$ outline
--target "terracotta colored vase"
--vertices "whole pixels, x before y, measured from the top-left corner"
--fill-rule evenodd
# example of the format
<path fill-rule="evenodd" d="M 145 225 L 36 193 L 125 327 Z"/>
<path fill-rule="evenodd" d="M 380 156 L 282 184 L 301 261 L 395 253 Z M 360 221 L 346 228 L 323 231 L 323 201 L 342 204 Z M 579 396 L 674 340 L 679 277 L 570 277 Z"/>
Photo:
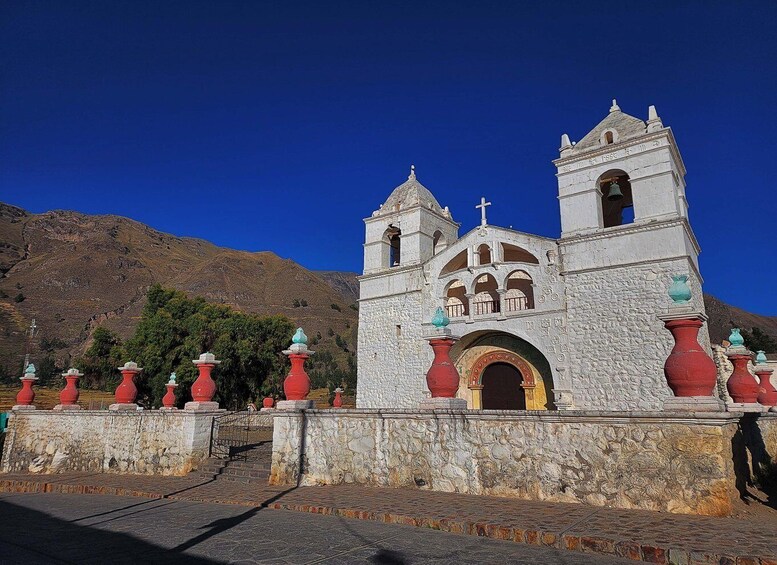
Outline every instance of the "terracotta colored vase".
<path fill-rule="evenodd" d="M 727 383 L 727 389 L 733 401 L 737 403 L 757 403 L 760 387 L 755 379 L 749 372 L 747 368 L 748 362 L 751 358 L 749 354 L 728 354 L 728 357 L 734 366 L 734 370 Z"/>
<path fill-rule="evenodd" d="M 455 340 L 448 338 L 438 338 L 430 340 L 430 344 L 433 349 L 435 357 L 431 366 L 427 373 L 426 378 L 427 385 L 431 393 L 432 398 L 454 398 L 459 386 L 459 375 L 449 356 L 450 349 L 454 345 Z"/>
<path fill-rule="evenodd" d="M 198 377 L 192 385 L 191 391 L 194 402 L 211 402 L 216 392 L 216 385 L 214 381 L 211 377 L 211 373 L 216 364 L 204 363 L 198 363 L 198 368 L 199 372 Z"/>
<path fill-rule="evenodd" d="M 167 390 L 166 394 L 163 396 L 162 403 L 165 408 L 174 408 L 176 402 L 175 389 L 178 385 L 169 383 L 165 385 Z"/>
<path fill-rule="evenodd" d="M 35 394 L 33 389 L 33 385 L 37 379 L 31 378 L 21 378 L 22 388 L 16 396 L 16 404 L 19 405 L 29 406 L 34 402 Z"/>
<path fill-rule="evenodd" d="M 65 374 L 64 377 L 66 381 L 66 385 L 60 393 L 60 405 L 76 405 L 79 397 L 79 391 L 77 387 L 77 383 L 81 375 L 73 374 Z"/>
<path fill-rule="evenodd" d="M 134 377 L 140 371 L 132 370 L 122 370 L 121 372 L 123 380 L 118 386 L 115 392 L 115 399 L 117 404 L 133 404 L 137 396 L 137 388 L 134 382 Z"/>
<path fill-rule="evenodd" d="M 676 397 L 707 396 L 712 396 L 715 388 L 717 371 L 714 362 L 700 346 L 697 338 L 699 329 L 704 323 L 699 319 L 680 319 L 665 321 L 665 326 L 672 334 L 675 344 L 664 365 L 664 372 L 668 385 Z"/>
<path fill-rule="evenodd" d="M 283 384 L 285 396 L 287 400 L 305 400 L 310 390 L 310 380 L 304 369 L 304 362 L 309 357 L 307 354 L 291 353 L 289 356 L 291 363 L 291 369 Z"/>
<path fill-rule="evenodd" d="M 777 391 L 770 381 L 773 370 L 756 366 L 754 371 L 760 382 L 760 391 L 757 399 L 759 403 L 765 406 L 773 406 L 777 405 Z"/>
<path fill-rule="evenodd" d="M 333 407 L 336 408 L 341 408 L 342 406 L 342 393 L 339 389 L 335 391 L 335 396 L 333 400 Z"/>
<path fill-rule="evenodd" d="M 263 408 L 272 408 L 274 404 L 274 398 L 269 396 L 264 398 L 262 404 Z"/>

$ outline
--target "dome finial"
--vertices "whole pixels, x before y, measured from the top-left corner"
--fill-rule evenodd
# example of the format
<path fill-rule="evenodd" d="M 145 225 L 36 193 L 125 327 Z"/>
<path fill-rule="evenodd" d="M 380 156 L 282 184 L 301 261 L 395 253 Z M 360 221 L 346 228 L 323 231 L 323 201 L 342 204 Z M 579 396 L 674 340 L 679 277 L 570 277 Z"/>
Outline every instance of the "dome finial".
<path fill-rule="evenodd" d="M 610 113 L 617 111 L 620 111 L 620 109 L 617 103 L 616 99 L 613 99 L 611 108 L 609 110 Z"/>
<path fill-rule="evenodd" d="M 415 173 L 415 168 L 414 164 L 411 164 L 410 169 L 410 173 L 408 177 L 408 180 L 411 180 L 416 178 Z"/>

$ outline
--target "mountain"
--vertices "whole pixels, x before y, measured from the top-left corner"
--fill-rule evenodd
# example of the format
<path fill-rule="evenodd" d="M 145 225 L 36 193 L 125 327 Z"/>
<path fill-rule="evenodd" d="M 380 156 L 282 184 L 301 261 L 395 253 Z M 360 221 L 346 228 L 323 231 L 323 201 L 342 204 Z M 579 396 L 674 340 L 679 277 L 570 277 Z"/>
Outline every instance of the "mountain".
<path fill-rule="evenodd" d="M 713 343 L 719 343 L 723 340 L 728 338 L 732 327 L 740 327 L 750 332 L 753 327 L 758 327 L 777 341 L 777 316 L 764 316 L 752 313 L 728 304 L 709 294 L 705 294 L 704 299 L 706 313 L 709 317 L 708 322 L 711 339 Z"/>
<path fill-rule="evenodd" d="M 89 336 L 95 327 L 103 326 L 115 331 L 125 339 L 132 334 L 143 307 L 147 288 L 156 282 L 243 311 L 261 314 L 285 314 L 312 337 L 320 333 L 324 349 L 339 334 L 352 351 L 355 345 L 357 315 L 350 273 L 316 273 L 271 252 L 248 252 L 222 248 L 206 241 L 162 233 L 136 221 L 114 215 L 88 215 L 70 211 L 54 211 L 41 214 L 31 214 L 19 208 L 0 203 L 0 360 L 11 366 L 21 363 L 25 331 L 34 318 L 39 329 L 38 341 L 45 349 L 54 350 L 57 358 L 79 355 L 88 345 Z"/>

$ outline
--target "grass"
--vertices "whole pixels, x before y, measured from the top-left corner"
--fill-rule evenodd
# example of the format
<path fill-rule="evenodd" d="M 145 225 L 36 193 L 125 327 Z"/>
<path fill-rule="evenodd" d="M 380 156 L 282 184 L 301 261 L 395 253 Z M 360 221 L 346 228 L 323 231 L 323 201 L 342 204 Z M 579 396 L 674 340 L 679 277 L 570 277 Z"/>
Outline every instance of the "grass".
<path fill-rule="evenodd" d="M 80 394 L 78 403 L 84 408 L 100 409 L 101 408 L 107 409 L 108 405 L 114 402 L 114 395 L 112 392 L 91 390 L 80 390 Z M 59 404 L 59 395 L 62 389 L 56 388 L 38 387 L 34 387 L 35 395 L 34 405 L 39 409 L 51 409 L 57 404 Z M 5 411 L 9 411 L 14 404 L 16 404 L 15 398 L 21 387 L 21 385 L 0 385 L 0 412 Z"/>

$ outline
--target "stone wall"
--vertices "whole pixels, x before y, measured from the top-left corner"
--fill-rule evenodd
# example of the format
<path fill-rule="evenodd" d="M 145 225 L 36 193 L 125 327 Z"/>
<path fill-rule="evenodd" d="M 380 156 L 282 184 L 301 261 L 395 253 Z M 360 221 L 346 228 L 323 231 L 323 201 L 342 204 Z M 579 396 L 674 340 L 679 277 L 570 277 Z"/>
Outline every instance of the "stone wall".
<path fill-rule="evenodd" d="M 586 503 L 590 505 L 712 515 L 729 515 L 743 472 L 735 466 L 732 452 L 741 417 L 727 413 L 625 413 L 584 411 L 519 413 L 494 411 L 432 412 L 363 410 L 313 411 L 275 414 L 271 483 L 280 485 L 359 484 L 387 487 L 406 487 L 537 500 Z M 766 450 L 773 459 L 777 450 L 777 415 L 762 416 Z"/>
<path fill-rule="evenodd" d="M 197 467 L 198 463 L 209 455 L 212 421 L 216 413 L 177 411 L 60 411 L 15 411 L 10 418 L 0 468 L 0 472 L 18 472 L 51 473 L 77 471 L 165 475 L 183 475 Z"/>
<path fill-rule="evenodd" d="M 630 410 L 660 410 L 664 400 L 672 395 L 663 374 L 663 366 L 673 346 L 673 339 L 657 316 L 665 312 L 669 302 L 667 291 L 673 274 L 688 273 L 693 307 L 703 312 L 701 285 L 687 258 L 658 263 L 601 269 L 567 274 L 567 317 L 570 357 L 574 362 L 570 365 L 575 407 L 585 409 Z M 709 353 L 710 347 L 708 330 L 704 325 L 699 332 L 699 342 Z"/>

